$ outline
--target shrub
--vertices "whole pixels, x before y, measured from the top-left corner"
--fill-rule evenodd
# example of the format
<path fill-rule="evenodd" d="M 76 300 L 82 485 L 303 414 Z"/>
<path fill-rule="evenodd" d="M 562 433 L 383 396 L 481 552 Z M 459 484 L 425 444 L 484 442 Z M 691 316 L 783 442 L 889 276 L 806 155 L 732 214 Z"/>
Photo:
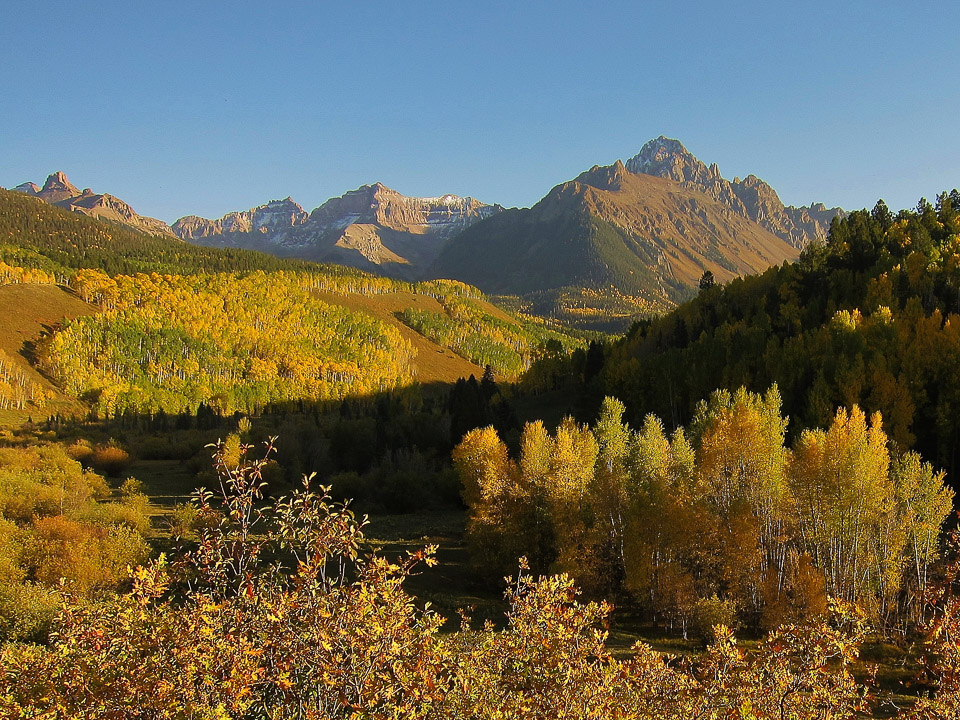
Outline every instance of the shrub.
<path fill-rule="evenodd" d="M 121 448 L 113 445 L 109 445 L 96 448 L 89 460 L 91 466 L 97 470 L 106 474 L 112 477 L 117 477 L 129 466 L 131 459 L 129 454 Z"/>
<path fill-rule="evenodd" d="M 61 597 L 56 589 L 29 582 L 11 582 L 0 585 L 0 641 L 45 642 L 60 605 Z"/>
<path fill-rule="evenodd" d="M 691 628 L 694 635 L 705 642 L 714 639 L 716 627 L 721 626 L 734 630 L 738 629 L 737 608 L 735 602 L 729 599 L 721 599 L 715 594 L 711 596 L 698 599 L 692 609 Z"/>

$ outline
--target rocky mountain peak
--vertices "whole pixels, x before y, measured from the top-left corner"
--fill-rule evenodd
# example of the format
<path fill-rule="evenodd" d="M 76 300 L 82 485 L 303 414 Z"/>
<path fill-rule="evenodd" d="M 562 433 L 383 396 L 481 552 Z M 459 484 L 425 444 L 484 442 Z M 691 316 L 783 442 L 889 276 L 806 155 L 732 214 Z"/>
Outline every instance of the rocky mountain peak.
<path fill-rule="evenodd" d="M 127 203 L 112 195 L 95 193 L 91 188 L 86 188 L 82 191 L 72 184 L 61 170 L 48 176 L 42 188 L 31 182 L 19 185 L 13 189 L 35 197 L 47 203 L 58 206 L 70 211 L 129 227 L 146 233 L 172 235 L 170 227 L 160 220 L 138 215 Z"/>
<path fill-rule="evenodd" d="M 626 168 L 631 172 L 671 179 L 701 191 L 718 200 L 735 213 L 753 220 L 769 231 L 798 248 L 802 248 L 813 239 L 825 239 L 832 217 L 842 211 L 838 208 L 820 209 L 815 206 L 796 208 L 784 205 L 773 188 L 752 173 L 742 180 L 738 177 L 731 182 L 723 178 L 716 163 L 707 166 L 693 155 L 679 141 L 661 136 L 644 144 L 637 155 L 627 161 Z"/>
<path fill-rule="evenodd" d="M 204 238 L 234 233 L 268 235 L 281 234 L 306 222 L 309 216 L 302 206 L 289 197 L 281 200 L 272 200 L 260 206 L 243 211 L 229 213 L 216 220 L 211 220 L 196 216 L 188 216 L 178 219 L 172 227 L 174 233 L 182 239 L 195 241 Z"/>
<path fill-rule="evenodd" d="M 708 167 L 693 155 L 678 140 L 661 136 L 644 144 L 639 153 L 627 161 L 626 168 L 633 173 L 652 175 L 682 182 L 705 184 L 713 182 L 720 177 L 719 170 L 715 164 Z"/>
<path fill-rule="evenodd" d="M 268 209 L 273 211 L 280 210 L 288 210 L 298 214 L 306 212 L 301 205 L 288 196 L 286 198 L 278 200 L 270 200 L 264 205 L 257 208 L 251 209 L 251 212 Z"/>
<path fill-rule="evenodd" d="M 77 187 L 70 183 L 66 175 L 63 172 L 59 171 L 48 176 L 43 187 L 37 194 L 48 202 L 54 203 L 80 196 L 81 192 Z"/>
<path fill-rule="evenodd" d="M 66 175 L 61 171 L 57 171 L 47 177 L 43 190 L 70 190 L 73 196 L 80 195 L 80 190 L 70 183 Z"/>

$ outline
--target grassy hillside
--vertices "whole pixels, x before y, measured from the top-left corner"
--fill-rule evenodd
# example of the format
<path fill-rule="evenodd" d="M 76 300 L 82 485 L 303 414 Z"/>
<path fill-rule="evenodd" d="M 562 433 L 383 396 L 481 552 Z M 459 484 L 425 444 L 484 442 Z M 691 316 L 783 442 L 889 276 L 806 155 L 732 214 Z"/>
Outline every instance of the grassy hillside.
<path fill-rule="evenodd" d="M 0 286 L 0 349 L 24 376 L 27 382 L 37 384 L 47 396 L 42 408 L 32 402 L 22 409 L 10 408 L 0 410 L 0 425 L 18 425 L 29 418 L 38 419 L 55 414 L 71 414 L 81 409 L 80 404 L 59 392 L 55 386 L 30 363 L 34 358 L 35 343 L 42 335 L 54 329 L 59 323 L 95 313 L 97 309 L 79 299 L 65 288 L 49 284 L 13 284 Z"/>
<path fill-rule="evenodd" d="M 443 308 L 439 301 L 432 297 L 413 293 L 412 291 L 399 288 L 392 292 L 370 295 L 354 293 L 339 295 L 328 291 L 314 290 L 314 294 L 325 302 L 341 305 L 349 309 L 365 313 L 397 329 L 405 340 L 410 343 L 416 354 L 414 362 L 414 378 L 422 384 L 440 383 L 451 383 L 462 377 L 481 376 L 484 369 L 459 355 L 449 348 L 436 343 L 412 329 L 398 318 L 408 307 L 438 313 L 443 312 Z"/>

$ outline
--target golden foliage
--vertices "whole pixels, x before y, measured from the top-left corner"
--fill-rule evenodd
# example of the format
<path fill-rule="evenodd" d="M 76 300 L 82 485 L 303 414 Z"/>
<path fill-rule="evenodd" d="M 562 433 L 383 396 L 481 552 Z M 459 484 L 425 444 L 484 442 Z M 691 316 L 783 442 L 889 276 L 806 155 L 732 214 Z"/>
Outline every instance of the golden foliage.
<path fill-rule="evenodd" d="M 591 594 L 628 591 L 652 619 L 687 628 L 722 609 L 729 625 L 735 620 L 756 629 L 822 615 L 828 595 L 861 605 L 881 629 L 914 627 L 924 620 L 923 603 L 939 535 L 954 498 L 943 477 L 913 453 L 891 459 L 879 413 L 869 421 L 859 408 L 840 409 L 827 430 L 804 430 L 791 451 L 785 445 L 786 423 L 776 386 L 762 396 L 742 389 L 734 393 L 719 392 L 700 405 L 691 429 L 692 444 L 681 427 L 669 440 L 659 419 L 649 415 L 638 432 L 623 423 L 624 406 L 610 397 L 604 401 L 597 425 L 593 429 L 566 418 L 551 437 L 541 422 L 527 424 L 520 438 L 520 458 L 515 462 L 492 427 L 470 432 L 453 452 L 470 513 L 469 534 L 478 563 L 504 570 L 518 555 L 528 554 L 535 569 L 566 571 Z"/>
<path fill-rule="evenodd" d="M 524 718 L 658 720 L 749 718 L 755 720 L 840 720 L 868 710 L 869 689 L 850 672 L 866 630 L 864 616 L 847 603 L 832 602 L 828 618 L 777 627 L 751 653 L 741 649 L 729 628 L 718 624 L 705 655 L 693 663 L 679 663 L 639 642 L 628 658 L 619 661 L 606 646 L 607 603 L 581 602 L 572 580 L 565 574 L 535 579 L 524 568 L 506 592 L 509 606 L 505 628 L 473 627 L 466 617 L 459 632 L 441 635 L 439 616 L 418 606 L 402 587 L 415 562 L 431 563 L 431 548 L 395 564 L 377 555 L 361 558 L 362 525 L 349 510 L 308 486 L 266 507 L 259 503 L 263 462 L 224 463 L 220 447 L 217 461 L 224 491 L 217 503 L 208 492 L 196 496 L 201 511 L 218 513 L 221 520 L 200 531 L 196 548 L 171 566 L 163 559 L 134 571 L 132 591 L 98 605 L 67 598 L 51 646 L 8 645 L 0 649 L 0 712 L 9 717 L 68 718 L 402 718 L 448 720 L 470 717 L 503 720 Z M 957 706 L 956 597 L 945 591 L 928 641 L 941 687 L 902 720 L 951 717 Z M 182 569 L 191 580 L 179 602 L 173 589 Z"/>
<path fill-rule="evenodd" d="M 222 412 L 251 411 L 270 403 L 301 399 L 323 400 L 390 389 L 412 379 L 413 350 L 397 329 L 361 313 L 321 302 L 310 291 L 312 275 L 286 272 L 181 276 L 150 274 L 110 277 L 96 270 L 79 270 L 70 284 L 83 299 L 103 307 L 102 314 L 73 320 L 47 340 L 41 349 L 41 364 L 69 394 L 89 398 L 100 412 L 109 415 L 126 411 L 192 412 L 203 402 Z"/>

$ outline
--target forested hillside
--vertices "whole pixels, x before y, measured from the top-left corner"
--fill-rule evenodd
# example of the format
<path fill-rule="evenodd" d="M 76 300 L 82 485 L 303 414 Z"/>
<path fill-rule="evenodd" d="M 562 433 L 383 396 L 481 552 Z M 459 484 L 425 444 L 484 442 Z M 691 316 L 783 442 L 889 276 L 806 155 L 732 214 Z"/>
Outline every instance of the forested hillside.
<path fill-rule="evenodd" d="M 76 214 L 22 193 L 0 189 L 0 260 L 9 265 L 41 269 L 62 277 L 77 268 L 97 268 L 109 274 L 142 272 L 187 273 L 203 270 L 209 272 L 226 272 L 307 268 L 310 264 L 279 259 L 265 254 L 242 250 L 218 250 L 193 246 L 168 235 L 151 235 Z"/>
<path fill-rule="evenodd" d="M 229 274 L 182 276 L 139 275 L 110 277 L 95 271 L 80 271 L 71 282 L 80 296 L 103 307 L 101 314 L 74 319 L 41 345 L 40 364 L 66 392 L 89 401 L 102 414 L 194 411 L 203 402 L 223 413 L 254 412 L 271 403 L 302 399 L 327 400 L 388 390 L 411 380 L 413 355 L 409 345 L 396 330 L 370 318 L 314 299 L 300 276 L 257 272 L 243 277 Z"/>
<path fill-rule="evenodd" d="M 886 431 L 901 449 L 915 448 L 935 464 L 954 473 L 958 460 L 960 389 L 960 193 L 939 194 L 934 205 L 922 199 L 917 208 L 893 214 L 881 200 L 872 211 L 858 211 L 832 223 L 828 243 L 809 245 L 797 262 L 775 267 L 760 275 L 703 287 L 696 298 L 663 317 L 637 323 L 623 340 L 606 347 L 602 372 L 588 380 L 594 393 L 615 395 L 626 403 L 630 419 L 638 423 L 647 412 L 657 413 L 671 428 L 690 421 L 697 402 L 718 388 L 734 389 L 742 385 L 757 393 L 777 382 L 793 438 L 805 428 L 827 427 L 837 407 L 859 405 L 868 413 L 882 412 Z"/>
<path fill-rule="evenodd" d="M 73 214 L 20 193 L 1 191 L 0 202 L 0 283 L 63 283 L 102 312 L 48 326 L 48 337 L 18 338 L 8 348 L 17 355 L 28 351 L 20 344 L 29 340 L 30 353 L 68 396 L 81 400 L 101 415 L 128 412 L 194 412 L 201 403 L 227 414 L 237 411 L 255 412 L 271 403 L 371 395 L 423 379 L 457 380 L 451 369 L 478 376 L 488 364 L 499 377 L 516 378 L 551 342 L 572 349 L 583 341 L 533 322 L 520 320 L 490 306 L 476 289 L 454 282 L 439 281 L 415 285 L 374 277 L 354 269 L 282 260 L 250 251 L 199 248 L 167 236 L 152 236 Z M 0 408 L 42 411 L 48 392 L 19 358 L 0 364 Z M 409 304 L 394 312 L 416 335 L 425 369 L 418 373 L 416 354 L 398 321 L 352 298 L 391 295 Z M 438 372 L 432 354 L 457 353 L 464 360 Z M 440 305 L 417 307 L 416 297 L 435 299 Z M 11 307 L 7 310 L 43 314 L 42 308 Z"/>

